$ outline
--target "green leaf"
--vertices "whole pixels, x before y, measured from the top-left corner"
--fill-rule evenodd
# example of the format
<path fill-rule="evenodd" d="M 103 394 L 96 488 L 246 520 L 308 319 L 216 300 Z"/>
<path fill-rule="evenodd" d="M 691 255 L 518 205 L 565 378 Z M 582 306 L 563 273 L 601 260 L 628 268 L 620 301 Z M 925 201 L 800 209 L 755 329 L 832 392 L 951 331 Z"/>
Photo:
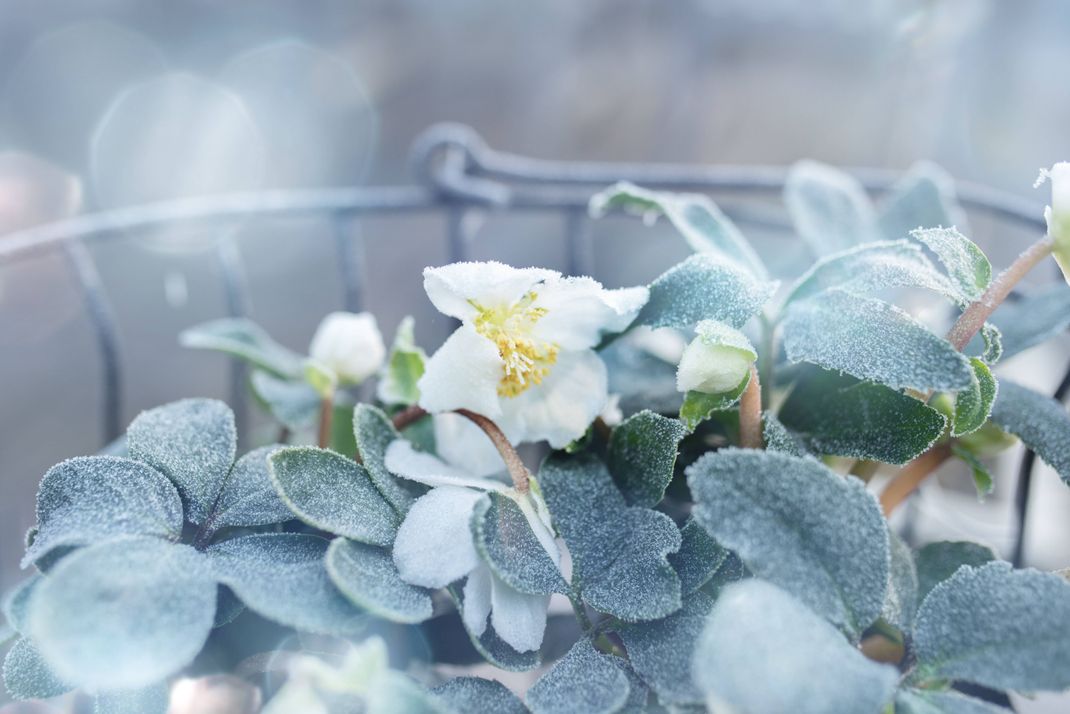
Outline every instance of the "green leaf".
<path fill-rule="evenodd" d="M 1017 436 L 1030 448 L 1056 471 L 1064 481 L 1070 484 L 1070 415 L 1065 407 L 1055 400 L 1007 380 L 1002 380 L 991 416 L 992 421 L 1005 430 Z"/>
<path fill-rule="evenodd" d="M 21 565 L 25 567 L 60 549 L 86 545 L 122 535 L 152 535 L 171 540 L 179 540 L 183 525 L 182 503 L 173 485 L 157 471 L 137 461 L 110 456 L 92 456 L 70 459 L 52 467 L 43 478 L 37 496 L 37 529 L 32 543 L 28 547 Z"/>
<path fill-rule="evenodd" d="M 906 237 L 913 228 L 924 227 L 965 225 L 966 215 L 957 201 L 953 180 L 940 166 L 927 162 L 917 162 L 894 187 L 891 195 L 883 204 L 878 224 L 883 234 L 890 239 Z"/>
<path fill-rule="evenodd" d="M 302 372 L 302 356 L 275 342 L 265 330 L 250 320 L 242 318 L 226 318 L 203 323 L 188 329 L 180 334 L 179 341 L 185 347 L 220 351 L 244 359 L 257 367 L 282 378 L 299 378 Z"/>
<path fill-rule="evenodd" d="M 131 457 L 147 464 L 164 474 L 177 486 L 186 506 L 186 519 L 195 524 L 202 524 L 219 496 L 235 458 L 237 438 L 233 412 L 223 402 L 209 399 L 185 399 L 143 412 L 130 424 L 127 433 L 127 444 Z"/>
<path fill-rule="evenodd" d="M 395 622 L 416 623 L 429 619 L 432 613 L 432 603 L 429 591 L 403 582 L 389 552 L 381 548 L 342 538 L 336 538 L 331 543 L 327 552 L 325 564 L 330 579 L 340 591 L 356 605 L 376 615 Z"/>
<path fill-rule="evenodd" d="M 1002 333 L 998 327 L 991 323 L 985 322 L 979 331 L 984 347 L 981 359 L 990 365 L 994 365 L 1002 358 L 1004 351 Z"/>
<path fill-rule="evenodd" d="M 677 455 L 677 446 L 686 433 L 680 421 L 662 416 L 648 410 L 644 410 L 627 418 L 613 429 L 607 449 L 607 464 L 614 479 L 629 505 L 653 507 L 663 499 L 665 490 L 672 478 Z"/>
<path fill-rule="evenodd" d="M 994 488 L 994 482 L 992 476 L 982 462 L 967 448 L 959 444 L 952 444 L 951 449 L 953 454 L 963 461 L 970 467 L 972 476 L 979 500 L 991 494 Z"/>
<path fill-rule="evenodd" d="M 898 628 L 901 632 L 910 633 L 918 602 L 918 576 L 912 550 L 898 535 L 889 532 L 890 556 L 889 584 L 887 595 L 881 615 L 884 620 Z"/>
<path fill-rule="evenodd" d="M 900 308 L 880 300 L 856 295 L 838 290 L 832 290 L 791 305 L 784 323 L 784 345 L 789 361 L 813 363 L 828 369 L 839 370 L 863 380 L 871 380 L 896 389 L 910 388 L 921 391 L 966 389 L 972 384 L 973 376 L 968 360 L 947 341 L 931 332 Z"/>
<path fill-rule="evenodd" d="M 319 529 L 372 545 L 388 546 L 392 544 L 399 522 L 398 514 L 382 496 L 364 467 L 345 457 L 332 451 L 310 447 L 299 446 L 284 448 L 274 452 L 268 461 L 271 477 L 281 498 L 302 521 Z"/>
<path fill-rule="evenodd" d="M 896 693 L 895 714 L 1006 714 L 1010 710 L 952 691 L 936 691 L 905 688 Z"/>
<path fill-rule="evenodd" d="M 503 494 L 489 492 L 478 501 L 473 509 L 471 525 L 473 537 L 477 550 L 496 576 L 512 588 L 528 595 L 548 594 L 556 592 L 566 594 L 570 591 L 557 566 L 537 539 L 520 508 L 514 500 Z"/>
<path fill-rule="evenodd" d="M 603 464 L 590 454 L 572 456 L 553 454 L 544 461 L 537 477 L 556 526 L 568 546 L 573 562 L 573 584 L 578 585 L 582 599 L 595 609 L 627 621 L 659 619 L 681 607 L 681 583 L 666 557 L 680 548 L 682 536 L 672 520 L 662 513 L 639 507 L 628 507 Z"/>
<path fill-rule="evenodd" d="M 951 436 L 957 437 L 976 431 L 988 420 L 997 394 L 998 385 L 988 366 L 978 358 L 970 358 L 970 363 L 974 374 L 974 378 L 970 387 L 961 391 L 956 394 L 954 416 L 952 420 Z"/>
<path fill-rule="evenodd" d="M 541 662 L 539 650 L 534 650 L 522 653 L 517 651 L 501 639 L 494 630 L 493 625 L 488 619 L 484 632 L 480 635 L 475 635 L 460 618 L 473 646 L 485 660 L 496 667 L 504 670 L 517 672 L 530 670 L 539 666 Z M 458 612 L 463 612 L 463 594 L 461 588 L 455 584 L 447 588 L 447 592 L 453 601 Z"/>
<path fill-rule="evenodd" d="M 918 577 L 918 603 L 922 602 L 936 585 L 949 578 L 963 565 L 980 566 L 997 559 L 996 554 L 987 546 L 965 541 L 940 541 L 925 545 L 914 555 Z"/>
<path fill-rule="evenodd" d="M 27 638 L 19 637 L 9 650 L 4 660 L 2 669 L 4 684 L 9 694 L 16 700 L 45 699 L 59 696 L 75 688 L 62 681 L 52 670 L 39 652 Z"/>
<path fill-rule="evenodd" d="M 268 457 L 284 446 L 278 443 L 250 451 L 236 462 L 229 475 L 209 518 L 210 527 L 215 530 L 225 527 L 249 527 L 279 523 L 291 520 L 295 517 L 286 504 L 280 499 L 269 474 Z"/>
<path fill-rule="evenodd" d="M 840 476 L 813 459 L 750 450 L 728 449 L 704 455 L 687 468 L 688 483 L 696 502 L 692 516 L 723 546 L 735 552 L 752 572 L 791 592 L 816 612 L 856 637 L 877 618 L 882 608 L 889 575 L 889 545 L 886 525 L 876 500 L 856 478 Z"/>
<path fill-rule="evenodd" d="M 898 673 L 894 667 L 871 661 L 843 638 L 842 634 L 786 592 L 769 583 L 754 579 L 727 586 L 717 601 L 697 645 L 692 665 L 695 682 L 711 702 L 717 702 L 723 709 L 753 714 L 850 712 L 854 714 L 880 714 L 895 691 Z"/>
<path fill-rule="evenodd" d="M 354 433 L 354 406 L 346 394 L 340 392 L 332 403 L 332 416 L 328 448 L 333 451 L 340 454 L 357 455 L 357 448 Z"/>
<path fill-rule="evenodd" d="M 285 379 L 277 377 L 265 371 L 257 370 L 252 373 L 250 380 L 253 394 L 278 422 L 295 432 L 315 424 L 321 405 L 321 398 L 312 387 L 303 381 Z"/>
<path fill-rule="evenodd" d="M 867 242 L 876 237 L 875 217 L 872 205 L 861 184 L 850 175 L 833 167 L 812 161 L 801 161 L 793 165 L 787 176 L 784 189 L 784 200 L 797 232 L 818 257 Z"/>
<path fill-rule="evenodd" d="M 789 455 L 802 457 L 809 455 L 797 436 L 787 429 L 781 421 L 771 411 L 765 411 L 762 416 L 763 422 L 763 438 L 767 450 L 781 452 Z"/>
<path fill-rule="evenodd" d="M 455 712 L 493 712 L 497 714 L 526 714 L 527 708 L 511 691 L 498 681 L 469 676 L 453 678 L 433 688 L 430 693 L 447 703 Z"/>
<path fill-rule="evenodd" d="M 802 437 L 814 452 L 899 464 L 906 463 L 929 449 L 943 433 L 947 422 L 943 414 L 918 400 L 887 387 L 828 372 L 806 372 L 779 411 L 779 420 Z"/>
<path fill-rule="evenodd" d="M 613 656 L 598 653 L 587 638 L 582 638 L 545 674 L 528 690 L 526 700 L 533 714 L 573 714 L 580 711 L 589 714 L 609 714 L 619 711 L 629 697 L 629 684 L 627 676 L 615 663 Z"/>
<path fill-rule="evenodd" d="M 988 259 L 978 246 L 959 232 L 955 227 L 950 228 L 921 228 L 911 231 L 911 236 L 927 246 L 934 253 L 944 266 L 951 280 L 964 302 L 974 301 L 980 298 L 991 281 L 992 269 Z"/>
<path fill-rule="evenodd" d="M 712 256 L 740 267 L 763 279 L 768 277 L 765 266 L 740 231 L 706 195 L 650 191 L 627 182 L 620 182 L 595 195 L 590 202 L 591 212 L 597 216 L 605 213 L 608 209 L 619 208 L 647 217 L 664 214 L 695 252 Z"/>
<path fill-rule="evenodd" d="M 1010 357 L 1045 341 L 1065 331 L 1070 325 L 1070 286 L 1060 283 L 1031 292 L 1017 301 L 1007 301 L 1001 304 L 992 317 L 992 322 L 1002 333 L 1003 357 Z"/>
<path fill-rule="evenodd" d="M 914 640 L 918 664 L 913 679 L 918 682 L 946 680 L 962 680 L 1001 690 L 1056 691 L 1070 687 L 1070 583 L 1056 575 L 1033 570 L 1013 570 L 1008 563 L 994 562 L 979 567 L 963 566 L 950 578 L 934 587 L 920 607 L 916 623 Z"/>
<path fill-rule="evenodd" d="M 681 546 L 677 552 L 668 555 L 669 562 L 676 571 L 681 583 L 681 593 L 686 596 L 697 590 L 707 583 L 724 563 L 729 553 L 715 541 L 700 524 L 690 518 L 681 529 Z"/>
<path fill-rule="evenodd" d="M 423 349 L 416 345 L 414 339 L 414 319 L 407 315 L 398 326 L 393 345 L 377 387 L 377 396 L 384 404 L 409 406 L 416 403 L 420 397 L 417 383 L 424 373 L 427 356 Z"/>
<path fill-rule="evenodd" d="M 637 317 L 635 324 L 662 327 L 688 328 L 703 320 L 717 320 L 738 329 L 759 312 L 776 290 L 778 284 L 758 281 L 750 274 L 738 268 L 718 262 L 716 258 L 707 254 L 698 254 L 690 257 L 659 276 L 650 286 L 650 298 Z"/>
<path fill-rule="evenodd" d="M 410 481 L 396 478 L 385 466 L 385 453 L 390 443 L 401 437 L 389 417 L 379 409 L 366 404 L 358 404 L 354 410 L 353 425 L 357 449 L 363 465 L 372 481 L 386 500 L 391 504 L 399 516 L 403 516 L 415 500 L 426 491 L 425 487 Z"/>
<path fill-rule="evenodd" d="M 167 714 L 169 707 L 170 689 L 167 683 L 161 683 L 144 688 L 118 692 L 111 692 L 100 694 L 95 698 L 93 714 Z"/>
<path fill-rule="evenodd" d="M 29 604 L 27 633 L 60 679 L 93 690 L 130 689 L 149 685 L 169 676 L 191 662 L 203 646 L 214 621 L 217 588 L 204 555 L 187 546 L 171 543 L 150 537 L 122 537 L 87 547 L 64 558 L 36 587 Z"/>
<path fill-rule="evenodd" d="M 740 399 L 750 382 L 750 375 L 748 372 L 739 385 L 729 392 L 718 394 L 710 394 L 694 391 L 687 392 L 680 410 L 680 419 L 688 433 L 692 432 L 703 422 L 711 418 L 715 412 L 726 410 L 735 405 Z"/>
<path fill-rule="evenodd" d="M 248 608 L 269 619 L 302 631 L 320 634 L 351 635 L 361 633 L 367 625 L 367 617 L 345 597 L 331 581 L 324 562 L 329 545 L 327 540 L 313 535 L 278 533 L 267 533 L 242 537 L 215 544 L 206 550 L 214 575 L 224 584 L 231 588 Z"/>

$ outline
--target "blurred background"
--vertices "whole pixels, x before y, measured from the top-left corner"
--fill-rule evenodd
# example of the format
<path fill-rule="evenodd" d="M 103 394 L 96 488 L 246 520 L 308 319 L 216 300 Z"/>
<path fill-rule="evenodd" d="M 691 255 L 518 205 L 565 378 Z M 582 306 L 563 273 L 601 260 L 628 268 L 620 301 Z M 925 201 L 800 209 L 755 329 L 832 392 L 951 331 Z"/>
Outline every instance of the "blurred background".
<path fill-rule="evenodd" d="M 1044 206 L 1046 194 L 1030 188 L 1039 168 L 1070 157 L 1070 93 L 1065 90 L 1070 6 L 1057 0 L 810 0 L 610 0 L 518 2 L 495 0 L 260 0 L 141 2 L 134 0 L 0 0 L 0 245 L 6 233 L 79 214 L 163 200 L 234 191 L 411 183 L 407 160 L 411 140 L 432 123 L 449 120 L 470 125 L 494 148 L 544 158 L 645 162 L 787 164 L 806 156 L 837 165 L 905 168 L 918 159 L 934 160 L 956 177 L 1005 189 Z M 319 218 L 238 221 L 214 231 L 170 229 L 115 237 L 89 245 L 119 323 L 125 383 L 122 423 L 144 408 L 185 396 L 226 396 L 226 362 L 217 355 L 184 351 L 176 343 L 179 330 L 226 313 L 215 248 L 221 234 L 235 241 L 247 276 L 253 317 L 286 345 L 304 350 L 319 319 L 343 301 L 331 226 Z M 38 481 L 50 464 L 100 448 L 100 361 L 79 288 L 64 257 L 54 251 L 0 265 L 0 589 L 13 585 Z M 441 215 L 361 220 L 369 277 L 366 302 L 389 339 L 402 315 L 415 314 L 417 340 L 434 349 L 448 328 L 422 296 L 420 268 L 447 259 Z M 930 512 L 920 537 L 973 537 L 1007 551 L 1014 477 L 1004 468 L 992 499 L 979 508 L 966 476 L 952 469 L 917 506 Z M 610 221 L 594 226 L 594 274 L 610 286 L 647 282 L 686 253 L 682 242 L 632 222 Z M 472 256 L 563 269 L 567 258 L 559 219 L 495 214 L 482 221 Z M 1039 472 L 1027 548 L 1028 561 L 1049 569 L 1070 566 L 1066 487 L 1045 467 Z M 1005 374 L 1050 393 L 1066 364 L 1066 337 L 1004 365 Z M 971 234 L 1001 267 L 1033 238 L 971 215 Z M 758 248 L 782 275 L 798 273 L 809 260 L 788 236 L 758 236 Z"/>

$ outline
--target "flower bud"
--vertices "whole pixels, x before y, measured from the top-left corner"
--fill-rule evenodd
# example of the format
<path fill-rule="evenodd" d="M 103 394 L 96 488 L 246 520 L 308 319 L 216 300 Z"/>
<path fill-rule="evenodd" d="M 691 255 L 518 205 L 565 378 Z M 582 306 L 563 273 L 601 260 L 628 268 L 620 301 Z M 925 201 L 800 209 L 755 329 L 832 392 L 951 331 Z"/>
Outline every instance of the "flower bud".
<path fill-rule="evenodd" d="M 1048 234 L 1054 242 L 1053 256 L 1059 265 L 1066 280 L 1070 284 L 1070 162 L 1060 162 L 1047 169 L 1042 169 L 1035 185 L 1038 186 L 1047 179 L 1051 179 L 1052 189 L 1052 203 L 1044 210 L 1048 228 Z"/>
<path fill-rule="evenodd" d="M 357 314 L 342 312 L 336 312 L 328 315 L 319 325 L 310 345 L 310 357 L 318 363 L 334 372 L 341 384 L 358 384 L 377 372 L 383 363 L 386 353 L 385 345 L 374 316 L 366 312 Z"/>
<path fill-rule="evenodd" d="M 695 328 L 698 335 L 684 350 L 677 371 L 677 387 L 680 392 L 696 391 L 711 394 L 728 392 L 738 387 L 748 374 L 757 354 L 747 338 L 739 331 L 727 325 L 714 321 L 703 321 Z"/>

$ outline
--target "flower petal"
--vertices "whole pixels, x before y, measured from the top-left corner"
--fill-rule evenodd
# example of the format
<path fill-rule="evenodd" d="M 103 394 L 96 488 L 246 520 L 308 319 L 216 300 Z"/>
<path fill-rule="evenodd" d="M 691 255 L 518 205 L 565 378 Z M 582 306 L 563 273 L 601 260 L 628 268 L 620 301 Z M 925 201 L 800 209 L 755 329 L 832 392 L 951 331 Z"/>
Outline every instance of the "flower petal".
<path fill-rule="evenodd" d="M 496 632 L 502 640 L 519 652 L 526 652 L 539 649 L 542 643 L 546 625 L 550 595 L 527 595 L 511 588 L 498 578 L 491 574 L 491 621 Z"/>
<path fill-rule="evenodd" d="M 547 281 L 539 290 L 535 305 L 546 310 L 533 329 L 537 337 L 556 344 L 564 350 L 575 350 L 592 348 L 600 342 L 603 334 L 622 331 L 632 322 L 648 298 L 648 289 L 643 287 L 606 291 L 599 282 L 587 277 L 565 277 Z"/>
<path fill-rule="evenodd" d="M 508 488 L 504 483 L 474 476 L 463 470 L 450 466 L 431 454 L 415 450 L 411 443 L 404 439 L 397 439 L 390 443 L 385 453 L 384 464 L 388 471 L 398 476 L 433 487 L 448 486 L 464 487 L 485 490 L 503 491 Z"/>
<path fill-rule="evenodd" d="M 549 514 L 542 499 L 530 491 L 525 494 L 517 494 L 512 496 L 523 514 L 537 540 L 550 557 L 553 563 L 560 569 L 561 554 L 552 531 L 548 524 Z"/>
<path fill-rule="evenodd" d="M 492 576 L 490 569 L 485 565 L 481 565 L 469 574 L 463 590 L 463 597 L 462 618 L 467 630 L 476 637 L 480 637 L 485 632 L 487 624 L 487 618 L 491 610 Z"/>
<path fill-rule="evenodd" d="M 430 300 L 440 312 L 464 321 L 473 317 L 478 310 L 472 303 L 485 307 L 512 305 L 541 281 L 560 276 L 556 271 L 536 268 L 519 269 L 497 262 L 461 262 L 435 268 L 427 267 L 424 271 L 424 286 Z"/>
<path fill-rule="evenodd" d="M 501 412 L 497 390 L 503 371 L 503 362 L 495 345 L 489 340 L 478 334 L 472 326 L 463 325 L 455 331 L 427 362 L 424 375 L 420 379 L 417 385 L 420 392 L 420 406 L 432 413 L 466 408 L 492 419 L 497 418 Z"/>
<path fill-rule="evenodd" d="M 472 537 L 469 523 L 475 503 L 482 497 L 482 492 L 453 486 L 443 486 L 432 490 L 417 500 L 410 509 L 399 529 L 394 543 L 393 558 L 403 580 L 411 584 L 432 588 L 443 587 L 463 577 L 481 564 Z"/>
<path fill-rule="evenodd" d="M 433 425 L 436 449 L 444 461 L 471 475 L 478 476 L 489 476 L 505 472 L 506 468 L 501 455 L 488 436 L 477 426 L 468 419 L 460 415 L 451 413 L 443 413 L 433 416 Z"/>

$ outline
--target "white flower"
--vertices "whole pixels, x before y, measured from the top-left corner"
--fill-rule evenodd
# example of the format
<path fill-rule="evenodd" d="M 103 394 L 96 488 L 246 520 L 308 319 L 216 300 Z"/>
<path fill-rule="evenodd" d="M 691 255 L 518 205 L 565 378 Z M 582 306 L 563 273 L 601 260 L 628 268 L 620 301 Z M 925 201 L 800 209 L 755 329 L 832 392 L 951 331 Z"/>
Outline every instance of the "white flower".
<path fill-rule="evenodd" d="M 1054 242 L 1053 255 L 1058 263 L 1067 282 L 1070 283 L 1070 162 L 1060 162 L 1047 169 L 1042 169 L 1034 187 L 1038 187 L 1047 179 L 1051 179 L 1052 189 L 1052 203 L 1044 210 L 1048 228 L 1048 234 Z"/>
<path fill-rule="evenodd" d="M 486 630 L 488 615 L 497 635 L 518 652 L 535 651 L 542 645 L 549 595 L 528 595 L 511 588 L 493 573 L 477 552 L 470 525 L 475 504 L 488 492 L 493 491 L 513 499 L 524 514 L 534 534 L 555 564 L 560 565 L 560 555 L 550 527 L 548 511 L 541 499 L 532 492 L 520 493 L 492 475 L 504 471 L 501 458 L 485 434 L 465 418 L 455 414 L 440 414 L 433 417 L 435 436 L 441 458 L 415 450 L 408 441 L 400 439 L 390 443 L 385 456 L 385 466 L 395 474 L 433 487 L 412 505 L 398 531 L 393 548 L 394 561 L 403 580 L 412 584 L 430 588 L 442 588 L 464 577 L 462 617 L 467 628 L 478 637 Z"/>
<path fill-rule="evenodd" d="M 310 357 L 318 364 L 331 370 L 342 384 L 358 384 L 377 372 L 383 363 L 386 353 L 385 345 L 374 316 L 366 312 L 359 313 L 335 312 L 326 316 L 317 328 L 309 348 Z"/>
<path fill-rule="evenodd" d="M 424 270 L 424 287 L 436 309 L 463 322 L 431 358 L 419 383 L 420 406 L 433 413 L 465 408 L 493 419 L 513 443 L 546 440 L 556 449 L 581 436 L 604 407 L 607 397 L 606 368 L 593 349 L 605 333 L 625 330 L 648 299 L 648 290 L 643 287 L 607 291 L 594 279 L 564 277 L 555 271 L 533 268 L 519 269 L 494 262 L 460 263 Z"/>
<path fill-rule="evenodd" d="M 738 387 L 749 372 L 757 356 L 747 337 L 734 328 L 719 322 L 708 320 L 699 323 L 696 327 L 697 336 L 684 350 L 677 371 L 677 389 L 682 392 L 695 391 L 712 394 L 728 392 Z"/>

